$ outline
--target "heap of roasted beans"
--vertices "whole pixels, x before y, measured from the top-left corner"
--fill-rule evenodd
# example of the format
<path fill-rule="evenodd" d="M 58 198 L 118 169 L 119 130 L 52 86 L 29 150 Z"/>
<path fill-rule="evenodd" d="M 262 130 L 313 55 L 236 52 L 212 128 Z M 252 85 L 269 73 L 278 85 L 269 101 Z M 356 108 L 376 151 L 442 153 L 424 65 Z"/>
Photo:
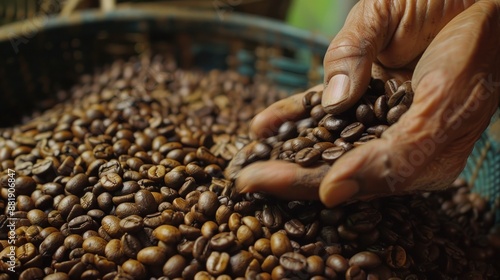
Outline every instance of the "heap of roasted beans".
<path fill-rule="evenodd" d="M 298 201 L 282 201 L 260 193 L 242 195 L 235 192 L 230 177 L 242 167 L 257 160 L 274 159 L 288 160 L 306 166 L 319 162 L 331 163 L 349 150 L 379 136 L 408 109 L 414 96 L 408 82 L 372 80 L 365 96 L 351 111 L 338 116 L 326 114 L 320 104 L 321 92 L 310 92 L 304 97 L 303 104 L 310 114 L 300 121 L 283 123 L 276 136 L 253 143 L 248 136 L 248 123 L 255 114 L 285 96 L 265 82 L 250 80 L 230 71 L 197 72 L 178 69 L 172 59 L 157 56 L 151 59 L 137 58 L 117 62 L 82 78 L 73 88 L 58 95 L 68 97 L 47 111 L 36 113 L 21 125 L 0 130 L 1 193 L 0 208 L 0 279 L 291 279 L 499 279 L 500 228 L 495 226 L 495 209 L 460 180 L 444 192 L 381 198 L 327 209 L 318 202 Z M 233 157 L 232 170 L 226 170 Z"/>

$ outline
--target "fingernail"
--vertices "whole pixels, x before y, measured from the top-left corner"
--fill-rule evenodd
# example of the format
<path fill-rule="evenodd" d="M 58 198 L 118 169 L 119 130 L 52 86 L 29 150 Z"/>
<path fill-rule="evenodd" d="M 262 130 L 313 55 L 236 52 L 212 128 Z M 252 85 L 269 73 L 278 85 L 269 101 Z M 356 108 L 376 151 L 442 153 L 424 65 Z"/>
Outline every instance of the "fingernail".
<path fill-rule="evenodd" d="M 325 109 L 335 106 L 345 101 L 349 95 L 350 81 L 348 76 L 344 74 L 339 74 L 332 77 L 323 92 L 322 104 Z"/>
<path fill-rule="evenodd" d="M 320 197 L 324 204 L 328 207 L 332 207 L 337 205 L 346 201 L 355 195 L 359 191 L 359 187 L 358 183 L 354 180 L 347 180 L 338 182 L 321 191 Z"/>

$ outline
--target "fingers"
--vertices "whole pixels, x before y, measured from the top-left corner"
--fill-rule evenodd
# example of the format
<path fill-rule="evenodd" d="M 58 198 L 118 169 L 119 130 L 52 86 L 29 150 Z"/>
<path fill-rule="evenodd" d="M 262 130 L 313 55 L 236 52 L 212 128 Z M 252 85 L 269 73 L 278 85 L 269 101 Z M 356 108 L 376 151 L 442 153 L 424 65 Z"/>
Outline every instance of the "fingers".
<path fill-rule="evenodd" d="M 291 121 L 299 119 L 305 112 L 304 107 L 302 103 L 302 99 L 305 94 L 310 91 L 318 91 L 322 90 L 322 85 L 318 85 L 303 93 L 293 95 L 285 99 L 279 101 L 273 104 L 254 117 L 251 124 L 250 133 L 259 138 L 268 137 L 274 135 L 278 130 L 281 124 L 287 121 Z"/>
<path fill-rule="evenodd" d="M 326 164 L 314 167 L 305 168 L 293 163 L 282 161 L 267 161 L 254 163 L 243 169 L 240 173 L 235 183 L 236 187 L 239 192 L 255 192 L 259 191 L 269 193 L 284 199 L 318 200 L 318 188 L 322 179 L 330 167 Z"/>
<path fill-rule="evenodd" d="M 422 53 L 440 30 L 454 17 L 474 3 L 474 0 L 458 1 L 381 1 L 365 0 L 358 3 L 348 15 L 345 25 L 331 43 L 324 60 L 325 76 L 325 88 L 322 103 L 328 113 L 337 114 L 344 111 L 358 101 L 368 86 L 371 66 L 376 59 L 384 66 L 390 68 L 412 68 L 415 61 Z"/>
<path fill-rule="evenodd" d="M 391 37 L 399 21 L 399 17 L 392 12 L 390 1 L 373 1 L 361 1 L 352 9 L 347 18 L 345 25 L 331 43 L 324 58 L 325 80 L 326 85 L 323 93 L 322 104 L 328 113 L 337 114 L 342 112 L 353 105 L 361 96 L 367 88 L 371 74 L 371 66 L 377 55 L 384 45 Z"/>
<path fill-rule="evenodd" d="M 386 131 L 381 139 L 372 141 L 347 153 L 334 164 L 320 185 L 320 199 L 328 206 L 333 206 L 351 198 L 363 197 L 383 193 L 396 193 L 415 190 L 435 190 L 448 186 L 461 172 L 474 144 L 486 127 L 498 103 L 500 89 L 486 79 L 489 75 L 498 81 L 499 75 L 499 53 L 495 46 L 500 45 L 500 39 L 491 35 L 500 33 L 500 6 L 489 1 L 480 1 L 452 20 L 438 35 L 425 53 L 417 66 L 414 76 L 415 99 L 409 111 L 394 125 Z"/>

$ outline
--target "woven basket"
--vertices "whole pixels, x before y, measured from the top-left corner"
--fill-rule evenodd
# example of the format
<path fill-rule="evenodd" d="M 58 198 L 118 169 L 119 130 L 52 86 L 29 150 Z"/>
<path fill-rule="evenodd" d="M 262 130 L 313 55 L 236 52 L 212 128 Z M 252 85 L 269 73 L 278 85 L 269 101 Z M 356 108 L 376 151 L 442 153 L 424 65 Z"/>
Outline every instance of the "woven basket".
<path fill-rule="evenodd" d="M 162 54 L 173 53 L 182 67 L 195 67 L 205 69 L 234 69 L 255 79 L 266 78 L 285 89 L 297 91 L 322 82 L 322 58 L 329 43 L 327 38 L 287 26 L 281 23 L 257 17 L 227 12 L 222 15 L 213 11 L 193 11 L 161 5 L 128 4 L 119 6 L 114 10 L 106 12 L 88 10 L 65 17 L 51 17 L 37 23 L 36 19 L 10 24 L 0 28 L 0 89 L 2 93 L 0 105 L 0 122 L 3 126 L 42 105 L 40 101 L 54 96 L 57 90 L 72 85 L 82 73 L 93 71 L 94 67 L 108 63 L 118 58 L 125 58 L 132 55 L 158 53 Z M 474 190 L 486 197 L 493 203 L 500 198 L 500 115 L 498 110 L 488 129 L 477 143 L 462 176 L 474 186 Z M 497 218 L 500 222 L 500 212 Z"/>

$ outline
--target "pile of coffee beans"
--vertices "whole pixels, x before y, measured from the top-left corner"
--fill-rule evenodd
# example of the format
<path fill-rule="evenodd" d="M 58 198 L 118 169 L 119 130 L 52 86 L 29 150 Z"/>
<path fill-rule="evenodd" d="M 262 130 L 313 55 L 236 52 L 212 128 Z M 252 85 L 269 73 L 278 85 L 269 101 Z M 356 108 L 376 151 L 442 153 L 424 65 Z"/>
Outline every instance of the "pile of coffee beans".
<path fill-rule="evenodd" d="M 0 213 L 0 279 L 367 279 L 495 279 L 499 277 L 500 228 L 494 227 L 494 209 L 481 197 L 472 193 L 464 182 L 458 181 L 446 192 L 382 198 L 365 202 L 357 202 L 331 209 L 312 201 L 282 201 L 261 193 L 237 194 L 227 173 L 228 164 L 240 150 L 253 144 L 254 156 L 235 167 L 239 168 L 255 160 L 270 158 L 292 160 L 305 166 L 317 161 L 333 162 L 341 153 L 378 136 L 407 109 L 412 98 L 408 85 L 387 84 L 390 95 L 381 81 L 373 80 L 369 90 L 355 111 L 341 116 L 329 116 L 319 106 L 320 92 L 308 93 L 303 104 L 310 109 L 311 117 L 298 122 L 284 124 L 275 138 L 252 144 L 248 135 L 248 123 L 255 114 L 285 95 L 263 82 L 253 82 L 230 71 L 197 72 L 178 69 L 172 58 L 156 56 L 152 58 L 142 57 L 119 61 L 82 78 L 71 90 L 59 94 L 70 97 L 49 110 L 37 113 L 22 125 L 0 130 L 0 182 L 1 188 Z M 342 147 L 340 152 L 330 151 L 331 147 Z"/>

